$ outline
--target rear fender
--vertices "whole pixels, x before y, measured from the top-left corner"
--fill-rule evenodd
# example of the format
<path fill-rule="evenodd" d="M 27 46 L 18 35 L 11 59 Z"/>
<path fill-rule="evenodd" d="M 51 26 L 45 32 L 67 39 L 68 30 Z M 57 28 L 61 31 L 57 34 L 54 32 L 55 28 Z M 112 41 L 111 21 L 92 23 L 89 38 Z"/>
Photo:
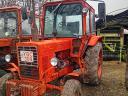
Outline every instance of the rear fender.
<path fill-rule="evenodd" d="M 102 37 L 100 36 L 91 36 L 88 42 L 88 46 L 95 46 L 97 43 L 102 41 Z"/>

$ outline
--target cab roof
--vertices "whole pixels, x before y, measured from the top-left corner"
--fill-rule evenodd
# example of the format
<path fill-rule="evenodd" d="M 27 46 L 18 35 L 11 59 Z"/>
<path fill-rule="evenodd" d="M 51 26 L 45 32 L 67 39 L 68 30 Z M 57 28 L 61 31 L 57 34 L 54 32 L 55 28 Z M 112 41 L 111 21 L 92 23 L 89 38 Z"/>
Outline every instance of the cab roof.
<path fill-rule="evenodd" d="M 59 1 L 55 1 L 47 2 L 43 5 L 46 6 L 54 5 L 62 3 L 63 4 L 76 3 L 81 3 L 88 8 L 93 12 L 95 12 L 95 10 L 85 1 L 87 0 L 57 0 Z"/>
<path fill-rule="evenodd" d="M 12 10 L 21 9 L 21 7 L 19 6 L 2 6 L 4 7 L 0 7 L 0 11 L 4 11 L 9 10 L 7 11 Z"/>

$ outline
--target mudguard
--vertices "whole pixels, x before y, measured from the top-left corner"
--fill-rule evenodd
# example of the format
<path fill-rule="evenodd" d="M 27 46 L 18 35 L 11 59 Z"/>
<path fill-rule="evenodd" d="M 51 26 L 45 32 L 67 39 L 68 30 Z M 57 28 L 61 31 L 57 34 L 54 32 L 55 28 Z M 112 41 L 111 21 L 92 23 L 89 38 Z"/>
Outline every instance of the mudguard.
<path fill-rule="evenodd" d="M 20 71 L 19 70 L 18 66 L 15 65 L 17 64 L 11 63 L 9 64 L 13 67 L 11 68 L 5 69 L 11 72 L 12 73 L 18 72 L 18 75 Z"/>
<path fill-rule="evenodd" d="M 95 36 L 91 36 L 88 43 L 88 46 L 95 46 L 97 43 L 102 41 L 102 37 L 101 36 L 97 36 L 93 35 Z"/>

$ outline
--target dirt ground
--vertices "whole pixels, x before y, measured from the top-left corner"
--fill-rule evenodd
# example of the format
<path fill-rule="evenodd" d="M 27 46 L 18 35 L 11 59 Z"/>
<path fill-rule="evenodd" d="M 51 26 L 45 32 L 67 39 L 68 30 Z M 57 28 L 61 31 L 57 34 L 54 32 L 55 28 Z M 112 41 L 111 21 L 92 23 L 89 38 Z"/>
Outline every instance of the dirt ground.
<path fill-rule="evenodd" d="M 115 61 L 111 61 L 109 62 L 104 62 L 103 65 L 103 75 L 101 85 L 96 87 L 86 86 L 88 85 L 83 85 L 83 88 L 84 96 L 128 96 L 128 91 L 125 90 L 124 83 L 125 79 L 124 81 L 125 77 L 124 78 L 125 73 L 125 63 L 120 63 L 119 65 L 119 63 Z"/>
<path fill-rule="evenodd" d="M 126 64 L 124 63 L 119 63 L 116 61 L 106 61 L 104 62 L 103 63 L 103 68 L 102 81 L 100 85 L 95 87 L 93 86 L 84 85 L 84 83 L 82 86 L 83 96 L 128 96 L 128 90 L 127 92 L 124 85 L 125 79 L 125 68 Z M 44 95 L 47 96 L 61 96 L 59 95 L 53 95 L 54 92 L 52 90 L 52 95 L 50 95 L 48 91 L 48 95 Z"/>

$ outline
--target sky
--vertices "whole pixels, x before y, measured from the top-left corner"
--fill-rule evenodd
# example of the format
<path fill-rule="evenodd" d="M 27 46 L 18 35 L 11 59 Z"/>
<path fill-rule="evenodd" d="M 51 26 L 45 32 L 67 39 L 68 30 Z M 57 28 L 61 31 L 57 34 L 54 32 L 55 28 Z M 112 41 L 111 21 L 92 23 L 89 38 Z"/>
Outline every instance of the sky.
<path fill-rule="evenodd" d="M 128 10 L 128 0 L 102 0 L 105 1 L 106 7 L 106 14 L 109 15 L 115 15 L 122 12 L 126 10 Z M 92 4 L 92 6 L 95 10 L 96 15 L 98 12 L 98 3 L 97 3 L 93 1 L 87 0 L 87 1 L 91 6 Z M 123 9 L 122 10 L 122 8 L 123 8 Z M 116 11 L 117 10 L 119 11 Z M 113 12 L 114 11 L 116 12 Z"/>
<path fill-rule="evenodd" d="M 124 8 L 127 8 L 128 10 L 128 0 L 104 0 L 106 4 L 106 13 L 109 13 L 116 10 Z M 121 12 L 119 11 L 117 11 L 115 12 L 111 13 L 114 14 Z M 122 11 L 124 11 L 123 9 Z M 125 10 L 126 10 L 127 9 L 125 9 Z"/>

